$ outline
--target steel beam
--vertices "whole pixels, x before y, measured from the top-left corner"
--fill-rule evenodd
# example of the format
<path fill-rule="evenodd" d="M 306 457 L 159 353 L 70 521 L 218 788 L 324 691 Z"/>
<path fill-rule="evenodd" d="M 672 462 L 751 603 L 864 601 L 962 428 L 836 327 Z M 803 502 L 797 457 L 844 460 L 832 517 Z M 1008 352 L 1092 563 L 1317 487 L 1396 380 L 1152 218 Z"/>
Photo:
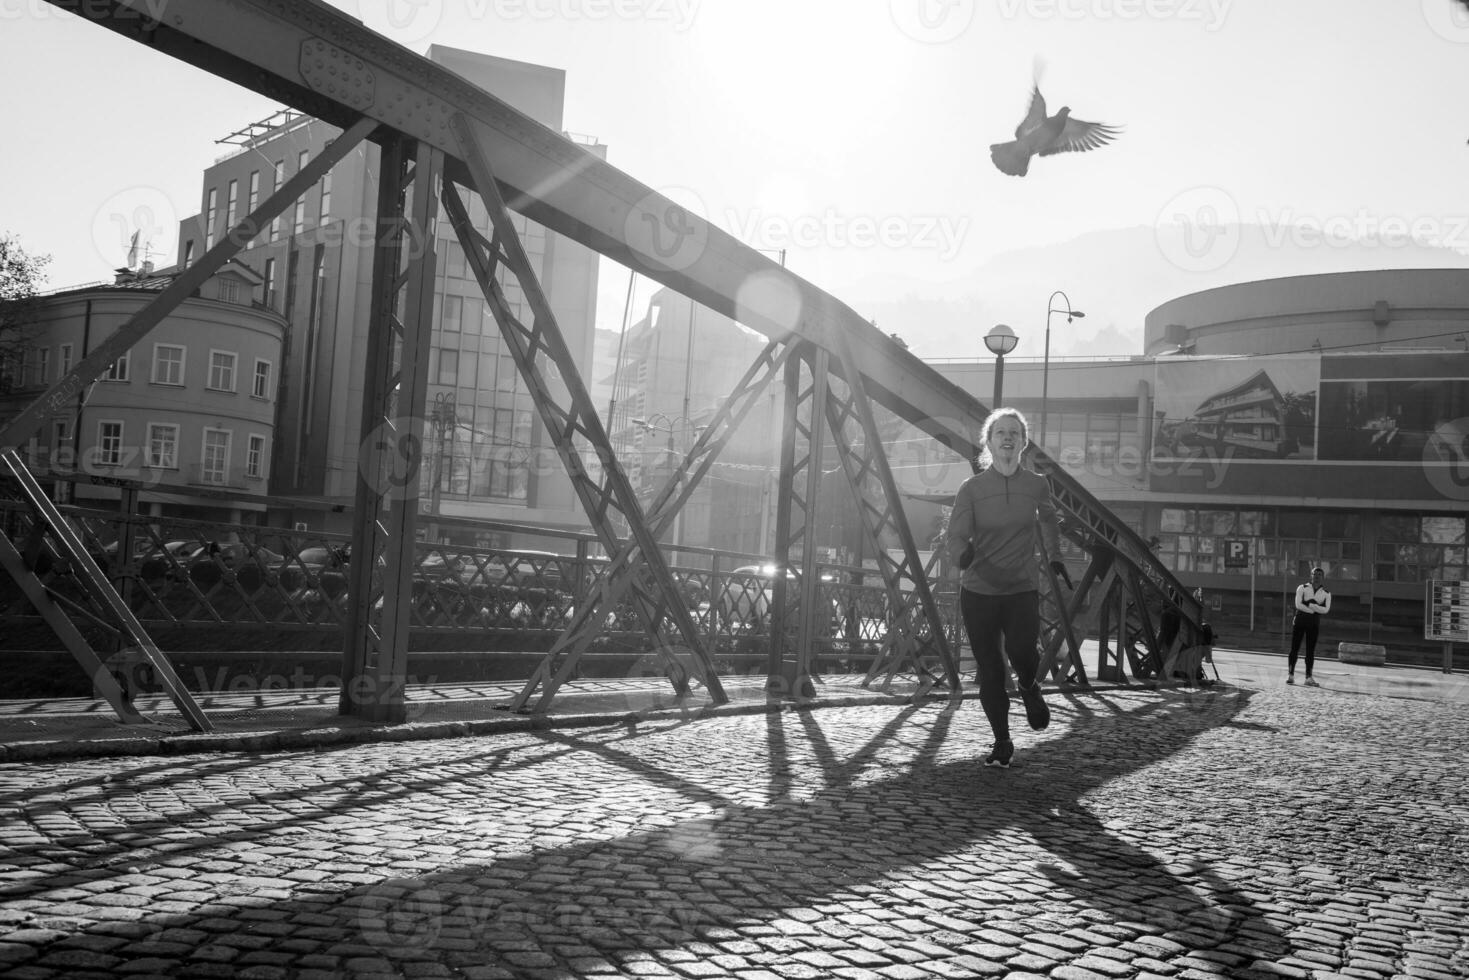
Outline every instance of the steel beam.
<path fill-rule="evenodd" d="M 405 138 L 389 138 L 382 149 L 379 179 L 378 218 L 360 430 L 361 438 L 354 496 L 353 535 L 339 712 L 375 721 L 394 723 L 405 720 L 410 605 L 423 453 L 423 431 L 435 272 L 433 224 L 436 216 L 436 186 L 441 179 L 442 153 L 425 144 Z"/>

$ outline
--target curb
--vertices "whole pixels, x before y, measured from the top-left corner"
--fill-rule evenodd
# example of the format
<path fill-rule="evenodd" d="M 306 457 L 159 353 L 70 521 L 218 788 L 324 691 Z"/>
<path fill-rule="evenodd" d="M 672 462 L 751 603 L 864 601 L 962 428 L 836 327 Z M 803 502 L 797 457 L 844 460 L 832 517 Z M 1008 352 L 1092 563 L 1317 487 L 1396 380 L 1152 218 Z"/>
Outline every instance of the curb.
<path fill-rule="evenodd" d="M 207 734 L 191 732 L 174 736 L 146 736 L 103 739 L 51 740 L 0 744 L 0 763 L 135 756 L 170 756 L 201 753 L 298 751 L 343 747 L 376 742 L 402 742 L 576 728 L 605 727 L 668 719 L 688 721 L 798 710 L 908 703 L 916 700 L 912 694 L 855 696 L 791 701 L 769 701 L 652 709 L 641 711 L 555 715 L 519 715 L 500 718 L 351 727 Z M 929 695 L 923 700 L 971 699 L 978 693 Z"/>

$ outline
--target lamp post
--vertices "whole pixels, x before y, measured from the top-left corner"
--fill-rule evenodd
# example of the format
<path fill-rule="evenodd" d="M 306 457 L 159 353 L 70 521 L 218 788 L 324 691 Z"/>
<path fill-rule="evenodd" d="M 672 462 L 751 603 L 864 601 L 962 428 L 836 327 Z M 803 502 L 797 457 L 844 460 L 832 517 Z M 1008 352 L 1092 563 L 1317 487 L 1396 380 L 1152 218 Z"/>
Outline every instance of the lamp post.
<path fill-rule="evenodd" d="M 445 457 L 450 454 L 457 422 L 457 414 L 454 391 L 437 393 L 434 397 L 432 413 L 430 417 L 436 429 L 437 443 L 432 477 L 433 481 L 430 498 L 430 510 L 434 519 L 429 525 L 428 536 L 431 541 L 438 542 L 438 526 L 437 519 L 440 515 L 442 486 Z"/>
<path fill-rule="evenodd" d="M 1004 356 L 1015 349 L 1018 343 L 1018 337 L 1012 328 L 1004 324 L 997 324 L 984 336 L 984 343 L 988 350 L 996 356 L 996 365 L 993 396 L 991 410 L 999 408 L 1002 400 L 1003 384 Z"/>
<path fill-rule="evenodd" d="M 1048 300 L 1048 309 L 1046 321 L 1045 346 L 1043 362 L 1043 386 L 1039 443 L 1044 450 L 1047 429 L 1048 395 L 1049 342 L 1051 315 L 1058 312 L 1067 314 L 1067 322 L 1071 323 L 1076 318 L 1085 318 L 1085 313 L 1072 308 L 1070 298 L 1062 291 L 1058 290 L 1053 292 Z M 1054 307 L 1054 300 L 1058 295 L 1064 300 L 1065 306 L 1059 309 Z"/>

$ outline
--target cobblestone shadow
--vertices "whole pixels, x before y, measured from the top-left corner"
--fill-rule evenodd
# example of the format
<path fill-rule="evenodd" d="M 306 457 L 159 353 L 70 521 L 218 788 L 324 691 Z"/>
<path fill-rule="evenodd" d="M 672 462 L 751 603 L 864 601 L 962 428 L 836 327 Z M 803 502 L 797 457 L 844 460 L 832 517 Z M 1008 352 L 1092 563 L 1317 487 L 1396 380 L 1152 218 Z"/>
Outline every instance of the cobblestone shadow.
<path fill-rule="evenodd" d="M 472 740 L 411 750 L 436 756 L 420 773 L 410 762 L 366 776 L 360 771 L 303 788 L 272 786 L 268 772 L 332 767 L 367 750 L 144 766 L 128 781 L 68 784 L 126 797 L 128 782 L 147 783 L 187 767 L 189 779 L 247 781 L 255 804 L 283 817 L 255 821 L 245 812 L 190 804 L 158 823 L 213 820 L 223 833 L 207 838 L 187 832 L 150 855 L 138 853 L 140 827 L 86 849 L 87 878 L 126 880 L 155 856 L 173 865 L 193 850 L 271 848 L 312 836 L 290 851 L 297 868 L 277 897 L 251 889 L 251 901 L 201 903 L 196 911 L 171 913 L 171 903 L 122 923 L 70 924 L 99 937 L 126 936 L 132 956 L 195 957 L 232 931 L 287 939 L 347 973 L 493 966 L 510 976 L 577 977 L 595 962 L 623 969 L 656 956 L 737 957 L 745 947 L 820 953 L 822 937 L 880 939 L 893 928 L 882 911 L 893 904 L 922 905 L 934 956 L 985 956 L 1026 967 L 1006 945 L 1082 926 L 1105 943 L 1108 929 L 1149 937 L 1161 959 L 1248 945 L 1262 959 L 1282 956 L 1288 945 L 1255 905 L 1202 861 L 1158 857 L 1187 852 L 1188 841 L 1148 823 L 1102 823 L 1088 809 L 1087 795 L 1125 779 L 1146 781 L 1147 768 L 1182 751 L 1202 732 L 1232 724 L 1250 695 L 1238 691 L 1226 697 L 1163 694 L 1144 701 L 1086 695 L 1056 704 L 1065 729 L 1028 744 L 1020 768 L 996 772 L 977 765 L 985 728 L 977 708 L 933 702 L 892 712 L 875 730 L 854 728 L 853 719 L 883 717 L 875 711 L 792 711 L 743 720 L 764 729 L 761 750 L 740 752 L 726 720 L 662 722 L 578 733 L 544 732 L 509 741 Z M 401 804 L 424 826 L 419 865 L 450 864 L 410 876 L 400 873 L 407 854 L 395 853 L 393 878 L 366 867 L 347 874 L 346 851 L 372 849 L 353 814 Z M 483 790 L 544 777 L 551 812 L 559 793 L 599 800 L 581 821 L 558 815 L 552 846 L 531 846 L 512 819 L 539 826 L 534 799 L 479 799 L 515 850 L 473 828 L 475 801 L 447 771 Z M 597 769 L 609 785 L 581 786 L 558 770 Z M 1163 793 L 1143 803 L 1164 811 L 1170 803 Z M 332 827 L 341 827 L 346 847 L 330 845 Z M 691 743 L 709 750 L 704 759 L 687 754 Z M 206 860 L 193 873 L 224 872 Z"/>

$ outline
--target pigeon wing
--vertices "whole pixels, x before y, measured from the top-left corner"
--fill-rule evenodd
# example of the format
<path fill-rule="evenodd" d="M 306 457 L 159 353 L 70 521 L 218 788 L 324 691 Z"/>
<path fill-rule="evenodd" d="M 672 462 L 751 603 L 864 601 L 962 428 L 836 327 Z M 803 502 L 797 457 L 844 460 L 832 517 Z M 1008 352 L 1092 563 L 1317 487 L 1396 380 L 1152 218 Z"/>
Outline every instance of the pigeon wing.
<path fill-rule="evenodd" d="M 1039 155 L 1045 156 L 1063 152 L 1080 152 L 1094 149 L 1112 141 L 1123 132 L 1121 128 L 1072 118 L 1068 118 L 1064 128 L 1054 142 L 1039 151 Z"/>
<path fill-rule="evenodd" d="M 1043 124 L 1046 119 L 1046 103 L 1037 86 L 1033 90 L 1029 107 L 1026 115 L 1017 128 L 1015 134 L 1016 139 L 1023 139 Z"/>

